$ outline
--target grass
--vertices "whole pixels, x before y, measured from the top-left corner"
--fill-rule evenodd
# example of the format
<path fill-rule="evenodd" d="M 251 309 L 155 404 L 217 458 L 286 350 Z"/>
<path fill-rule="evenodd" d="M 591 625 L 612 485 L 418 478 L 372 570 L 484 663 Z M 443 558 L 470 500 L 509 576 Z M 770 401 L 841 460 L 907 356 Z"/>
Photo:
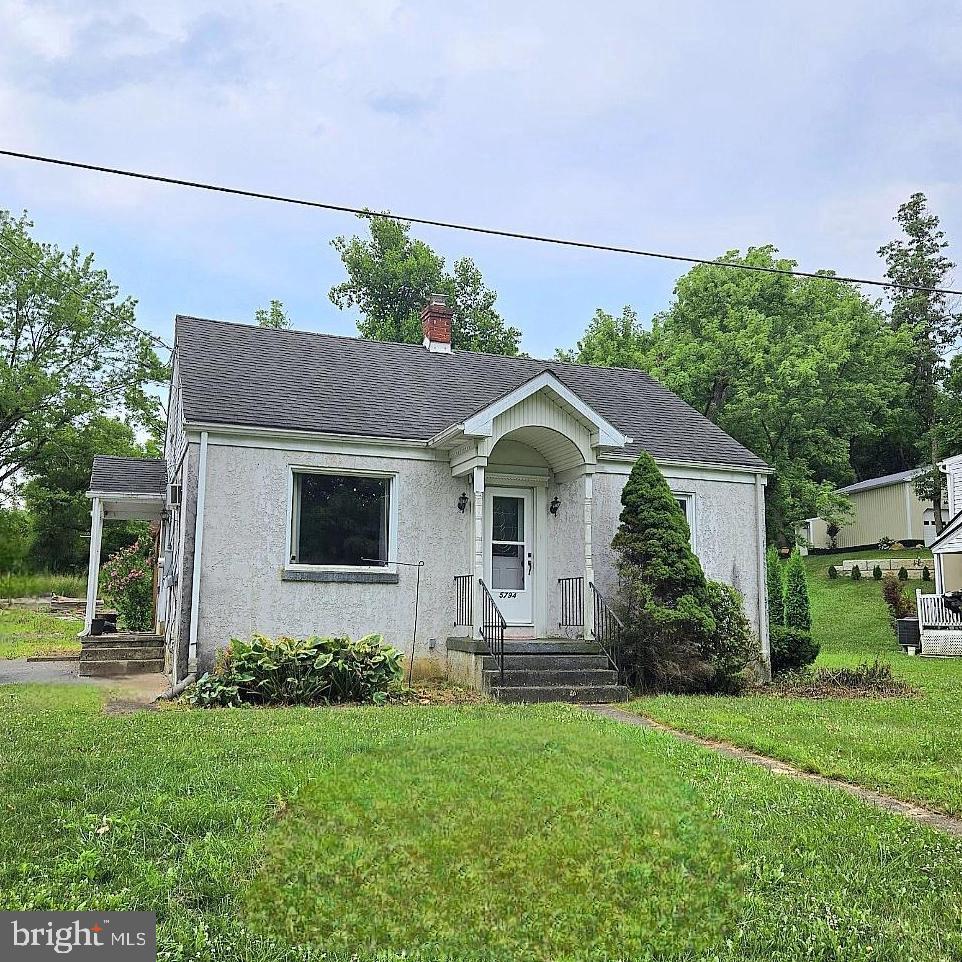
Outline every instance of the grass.
<path fill-rule="evenodd" d="M 842 557 L 873 557 L 879 553 L 870 551 L 832 556 L 815 556 L 807 559 L 815 634 L 822 648 L 817 664 L 834 667 L 881 659 L 890 662 L 895 673 L 920 691 L 920 696 L 904 699 L 833 699 L 817 700 L 766 697 L 720 698 L 662 696 L 635 700 L 631 706 L 670 725 L 708 737 L 722 739 L 793 763 L 807 770 L 847 780 L 956 815 L 962 815 L 962 659 L 925 659 L 905 656 L 898 650 L 878 584 L 870 577 L 854 582 L 847 578 L 828 579 L 827 566 Z M 909 581 L 907 590 L 933 590 L 931 585 Z"/>
<path fill-rule="evenodd" d="M 565 706 L 496 706 L 184 711 L 105 715 L 99 689 L 0 687 L 0 722 L 6 735 L 0 775 L 0 902 L 6 909 L 145 909 L 159 912 L 160 960 L 267 962 L 325 959 L 488 959 L 920 960 L 955 960 L 962 955 L 962 842 L 869 807 L 841 793 L 797 783 L 650 731 L 601 720 Z"/>
<path fill-rule="evenodd" d="M 0 598 L 36 598 L 53 594 L 69 597 L 83 597 L 86 590 L 86 578 L 81 576 L 46 573 L 41 572 L 29 574 L 0 574 Z"/>
<path fill-rule="evenodd" d="M 79 652 L 80 642 L 77 636 L 84 623 L 80 620 L 59 618 L 47 613 L 23 609 L 11 608 L 0 610 L 0 659 L 20 659 L 43 654 L 66 651 Z"/>

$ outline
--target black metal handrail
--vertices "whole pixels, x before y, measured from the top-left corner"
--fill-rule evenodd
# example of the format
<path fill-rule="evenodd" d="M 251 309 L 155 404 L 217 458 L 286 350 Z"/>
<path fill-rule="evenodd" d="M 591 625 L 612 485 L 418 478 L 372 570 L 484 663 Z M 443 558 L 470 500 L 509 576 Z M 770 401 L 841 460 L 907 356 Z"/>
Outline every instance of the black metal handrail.
<path fill-rule="evenodd" d="M 623 676 L 622 641 L 623 624 L 610 607 L 603 596 L 593 583 L 589 582 L 589 586 L 592 592 L 594 632 L 594 640 L 599 643 L 612 666 L 618 673 L 618 681 L 621 682 Z"/>
<path fill-rule="evenodd" d="M 482 579 L 478 579 L 481 589 L 482 616 L 481 623 L 481 635 L 487 646 L 489 654 L 496 660 L 500 675 L 500 683 L 504 684 L 504 662 L 505 652 L 504 648 L 506 621 L 498 608 L 492 595 Z"/>
<path fill-rule="evenodd" d="M 456 600 L 455 626 L 473 626 L 473 605 L 472 574 L 454 576 Z"/>
<path fill-rule="evenodd" d="M 584 596 L 583 591 L 584 577 L 567 577 L 558 579 L 561 593 L 561 616 L 558 627 L 584 627 Z"/>

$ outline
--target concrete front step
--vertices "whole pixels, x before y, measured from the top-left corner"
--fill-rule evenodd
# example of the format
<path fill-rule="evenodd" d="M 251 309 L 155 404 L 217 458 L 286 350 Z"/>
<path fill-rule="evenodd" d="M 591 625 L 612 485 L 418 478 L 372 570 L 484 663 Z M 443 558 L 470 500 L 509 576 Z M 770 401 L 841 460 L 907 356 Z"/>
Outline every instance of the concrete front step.
<path fill-rule="evenodd" d="M 605 704 L 625 702 L 628 700 L 628 690 L 625 686 L 611 685 L 571 686 L 566 687 L 558 686 L 504 686 L 496 685 L 489 689 L 491 695 L 494 700 L 505 703 L 531 703 L 562 702 L 576 704 Z"/>
<path fill-rule="evenodd" d="M 505 670 L 526 670 L 530 671 L 547 670 L 578 670 L 585 671 L 611 668 L 607 656 L 593 654 L 583 655 L 549 654 L 525 655 L 512 654 L 505 657 Z M 482 656 L 482 668 L 485 672 L 498 669 L 497 660 L 490 656 Z"/>
<path fill-rule="evenodd" d="M 160 673 L 164 671 L 165 663 L 163 658 L 156 659 L 142 659 L 99 661 L 81 661 L 79 672 L 80 676 L 95 677 L 111 677 L 147 673 Z"/>
<path fill-rule="evenodd" d="M 557 638 L 544 638 L 540 639 L 514 640 L 504 640 L 504 651 L 506 655 L 593 655 L 604 654 L 601 647 L 597 642 Z M 447 651 L 461 651 L 485 656 L 488 651 L 487 643 L 481 639 L 459 638 L 448 638 L 447 643 Z"/>
<path fill-rule="evenodd" d="M 110 647 L 100 646 L 93 648 L 83 648 L 81 656 L 81 662 L 96 661 L 127 660 L 153 660 L 158 658 L 163 659 L 165 652 L 164 645 L 119 645 Z"/>
<path fill-rule="evenodd" d="M 503 683 L 499 671 L 483 671 L 483 678 L 486 687 L 500 686 L 511 687 L 534 687 L 538 688 L 551 687 L 579 687 L 616 686 L 618 682 L 617 671 L 596 669 L 588 670 L 518 670 L 505 668 Z"/>

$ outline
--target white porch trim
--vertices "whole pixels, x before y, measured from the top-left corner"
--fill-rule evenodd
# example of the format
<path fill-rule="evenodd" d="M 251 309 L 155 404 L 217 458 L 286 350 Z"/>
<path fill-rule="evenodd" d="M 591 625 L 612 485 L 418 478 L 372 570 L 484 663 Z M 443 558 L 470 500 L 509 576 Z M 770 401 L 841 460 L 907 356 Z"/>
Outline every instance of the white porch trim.
<path fill-rule="evenodd" d="M 584 474 L 584 560 L 585 580 L 582 594 L 583 606 L 583 636 L 586 641 L 594 638 L 594 614 L 593 591 L 592 587 L 595 578 L 593 560 L 592 520 L 593 512 L 593 472 L 587 470 Z"/>
<path fill-rule="evenodd" d="M 475 638 L 481 638 L 483 603 L 481 584 L 484 574 L 485 530 L 484 509 L 485 493 L 485 467 L 480 465 L 473 468 L 474 523 L 473 528 L 474 547 L 473 561 L 472 605 L 473 619 L 472 633 Z"/>
<path fill-rule="evenodd" d="M 81 637 L 89 634 L 93 620 L 96 615 L 96 605 L 99 583 L 100 556 L 104 515 L 103 503 L 100 497 L 95 495 L 91 499 L 92 503 L 91 512 L 91 533 L 89 551 L 87 592 L 86 597 L 84 629 L 80 632 Z"/>

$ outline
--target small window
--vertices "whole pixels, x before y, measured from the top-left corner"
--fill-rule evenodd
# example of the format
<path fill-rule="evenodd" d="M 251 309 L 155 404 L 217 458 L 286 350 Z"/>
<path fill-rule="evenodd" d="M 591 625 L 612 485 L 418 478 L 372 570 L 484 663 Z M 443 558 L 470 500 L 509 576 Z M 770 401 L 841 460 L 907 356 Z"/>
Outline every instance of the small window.
<path fill-rule="evenodd" d="M 294 471 L 294 500 L 292 516 L 291 562 L 297 564 L 335 566 L 370 566 L 378 561 L 383 563 L 389 561 L 391 478 Z"/>
<path fill-rule="evenodd" d="M 678 493 L 672 492 L 689 527 L 690 535 L 690 543 L 693 550 L 696 550 L 695 527 L 695 498 L 694 494 L 688 493 Z"/>

